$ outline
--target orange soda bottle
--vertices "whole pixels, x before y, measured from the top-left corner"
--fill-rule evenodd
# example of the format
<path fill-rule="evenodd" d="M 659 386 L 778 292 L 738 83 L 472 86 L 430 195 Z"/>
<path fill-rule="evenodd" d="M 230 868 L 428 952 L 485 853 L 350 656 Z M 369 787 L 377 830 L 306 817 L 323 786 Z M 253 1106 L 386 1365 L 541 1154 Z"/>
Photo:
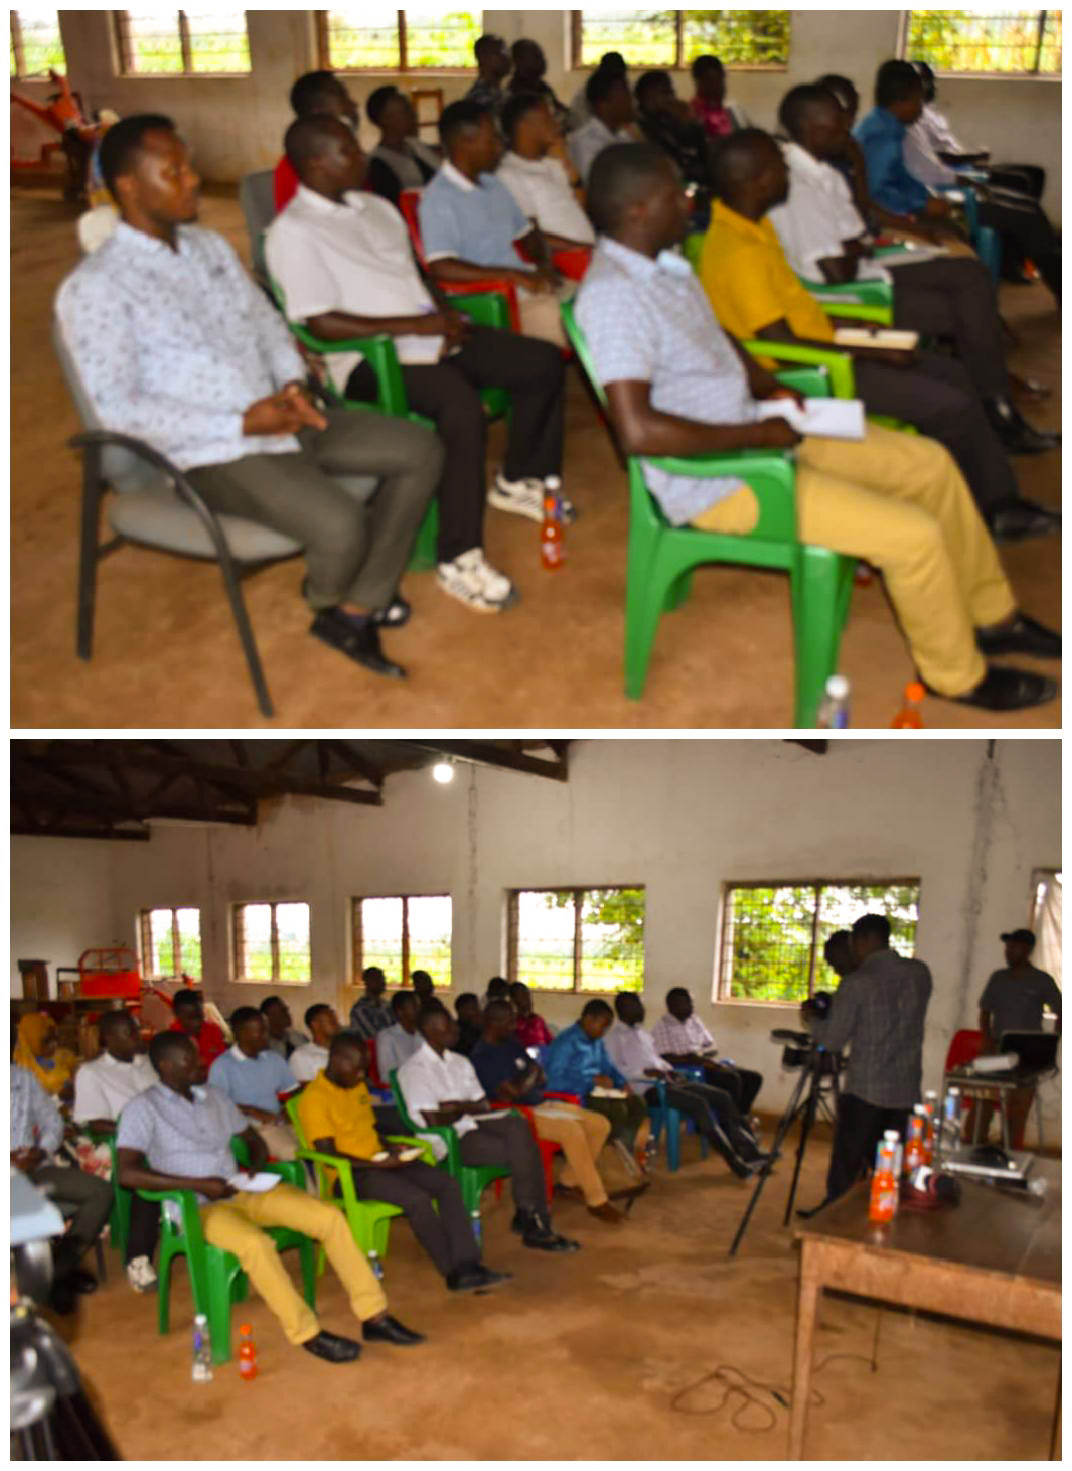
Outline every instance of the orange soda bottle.
<path fill-rule="evenodd" d="M 910 1175 L 925 1162 L 925 1139 L 927 1118 L 923 1105 L 916 1104 L 909 1120 L 905 1151 L 905 1172 Z"/>
<path fill-rule="evenodd" d="M 922 684 L 914 682 L 904 687 L 904 704 L 891 723 L 891 728 L 922 729 L 924 724 L 920 707 L 925 695 L 925 690 Z"/>
<path fill-rule="evenodd" d="M 255 1343 L 252 1336 L 252 1329 L 250 1324 L 241 1324 L 240 1329 L 241 1341 L 239 1351 L 239 1372 L 243 1381 L 251 1382 L 258 1374 Z"/>
<path fill-rule="evenodd" d="M 936 1091 L 928 1090 L 924 1095 L 923 1109 L 926 1117 L 924 1135 L 924 1163 L 931 1166 L 934 1161 L 935 1148 L 938 1123 L 938 1097 Z"/>
<path fill-rule="evenodd" d="M 559 570 L 565 561 L 564 545 L 564 530 L 561 519 L 557 491 L 557 480 L 549 479 L 545 486 L 544 509 L 544 517 L 541 530 L 541 562 L 545 570 Z"/>
<path fill-rule="evenodd" d="M 890 1222 L 896 1212 L 898 1190 L 896 1176 L 894 1171 L 895 1153 L 894 1145 L 885 1136 L 878 1144 L 875 1167 L 872 1177 L 869 1210 L 869 1218 L 871 1222 L 882 1224 Z"/>

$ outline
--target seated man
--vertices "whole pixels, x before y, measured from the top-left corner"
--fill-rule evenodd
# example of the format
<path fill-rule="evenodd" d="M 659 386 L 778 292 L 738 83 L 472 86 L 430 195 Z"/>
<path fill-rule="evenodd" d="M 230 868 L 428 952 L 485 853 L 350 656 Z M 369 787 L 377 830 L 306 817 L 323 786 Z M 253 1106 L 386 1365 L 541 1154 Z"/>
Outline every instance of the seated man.
<path fill-rule="evenodd" d="M 295 117 L 326 116 L 335 118 L 342 122 L 356 135 L 360 117 L 358 105 L 350 95 L 344 83 L 331 70 L 317 70 L 300 76 L 291 88 L 290 101 Z M 297 191 L 299 179 L 284 151 L 276 167 L 274 181 L 274 198 L 277 214 L 286 207 Z"/>
<path fill-rule="evenodd" d="M 166 1191 L 180 1189 L 197 1191 L 205 1242 L 236 1254 L 253 1285 L 281 1324 L 289 1342 L 333 1363 L 352 1361 L 362 1352 L 358 1341 L 321 1329 L 316 1316 L 296 1290 L 273 1240 L 260 1228 L 278 1226 L 296 1230 L 322 1244 L 360 1323 L 364 1340 L 407 1346 L 424 1341 L 422 1336 L 405 1327 L 387 1311 L 387 1300 L 341 1211 L 284 1181 L 262 1194 L 235 1188 L 241 1177 L 229 1144 L 234 1137 L 242 1138 L 249 1152 L 251 1172 L 261 1168 L 268 1155 L 262 1138 L 225 1094 L 213 1087 L 196 1087 L 200 1064 L 190 1039 L 164 1032 L 151 1040 L 149 1056 L 160 1081 L 124 1108 L 117 1137 L 120 1185 L 131 1190 Z"/>
<path fill-rule="evenodd" d="M 267 1026 L 267 1046 L 286 1061 L 296 1048 L 308 1042 L 309 1038 L 305 1033 L 292 1026 L 292 1017 L 288 1007 L 281 997 L 274 996 L 264 999 L 259 1008 Z"/>
<path fill-rule="evenodd" d="M 538 43 L 528 38 L 522 38 L 513 43 L 510 55 L 512 71 L 507 87 L 508 94 L 534 93 L 546 99 L 558 127 L 564 129 L 568 116 L 568 109 L 560 101 L 546 80 L 547 63 L 544 51 Z"/>
<path fill-rule="evenodd" d="M 1059 647 L 1059 637 L 1044 630 L 1036 635 L 1020 615 L 990 539 L 955 466 L 942 447 L 918 437 L 869 426 L 863 443 L 798 437 L 783 420 L 758 421 L 756 400 L 789 393 L 720 327 L 693 272 L 667 252 L 686 232 L 688 207 L 677 172 L 657 151 L 645 145 L 616 145 L 596 160 L 588 205 L 602 237 L 579 293 L 577 311 L 620 441 L 628 453 L 647 456 L 712 454 L 741 448 L 797 448 L 796 507 L 800 540 L 864 558 L 883 570 L 888 590 L 925 682 L 946 697 L 986 708 L 1022 708 L 1054 698 L 1054 682 L 1030 672 L 987 665 L 976 645 L 976 628 L 986 651 Z M 748 531 L 756 524 L 756 497 L 731 478 L 687 478 L 646 467 L 645 480 L 673 525 L 692 524 L 726 533 Z"/>
<path fill-rule="evenodd" d="M 779 146 L 760 130 L 746 130 L 725 141 L 718 156 L 719 197 L 700 261 L 700 276 L 717 318 L 737 338 L 756 338 L 831 348 L 836 325 L 796 277 L 786 260 L 771 221 L 763 216 L 788 197 L 789 174 Z M 964 363 L 933 353 L 910 353 L 869 346 L 850 349 L 854 362 L 857 393 L 869 411 L 905 420 L 946 447 L 953 456 L 995 536 L 1014 538 L 1051 533 L 1059 529 L 1060 515 L 1022 501 L 1013 471 L 992 423 L 1000 420 L 1011 424 L 1014 412 L 1005 399 L 981 401 Z M 1004 384 L 1004 360 L 998 364 Z"/>
<path fill-rule="evenodd" d="M 526 335 L 542 338 L 561 348 L 566 345 L 559 314 L 559 304 L 572 293 L 560 285 L 541 232 L 525 218 L 506 186 L 494 174 L 504 147 L 490 112 L 466 101 L 450 104 L 439 119 L 439 132 L 447 161 L 421 194 L 418 210 L 422 245 L 428 272 L 434 281 L 469 283 L 491 280 L 509 282 L 516 286 L 521 328 Z M 515 250 L 515 243 L 525 251 L 526 260 Z M 557 469 L 546 469 L 543 474 L 558 474 Z"/>
<path fill-rule="evenodd" d="M 189 989 L 177 991 L 172 999 L 174 1019 L 169 1028 L 173 1032 L 180 1031 L 189 1036 L 197 1048 L 205 1073 L 211 1065 L 227 1048 L 227 1041 L 221 1028 L 213 1022 L 205 1019 L 203 998 L 200 992 Z"/>
<path fill-rule="evenodd" d="M 585 1108 L 603 1115 L 611 1123 L 611 1137 L 629 1166 L 630 1161 L 642 1169 L 646 1168 L 646 1148 L 650 1134 L 650 1122 L 644 1100 L 629 1090 L 626 1078 L 610 1059 L 602 1039 L 614 1019 L 611 1007 L 599 998 L 585 1003 L 579 1021 L 560 1032 L 551 1045 L 546 1060 L 547 1088 L 553 1092 L 572 1093 L 580 1098 Z M 592 1097 L 592 1089 L 596 1088 L 622 1090 L 624 1097 Z"/>
<path fill-rule="evenodd" d="M 391 1008 L 395 1021 L 390 1027 L 376 1034 L 376 1049 L 377 1071 L 385 1084 L 389 1084 L 390 1073 L 398 1068 L 422 1046 L 422 1039 L 417 1026 L 417 1020 L 420 1004 L 414 991 L 399 991 L 391 998 Z"/>
<path fill-rule="evenodd" d="M 566 126 L 568 134 L 572 134 L 586 125 L 593 116 L 588 95 L 588 85 L 596 74 L 605 74 L 624 79 L 628 88 L 628 69 L 624 58 L 619 51 L 608 51 L 602 55 L 595 69 L 580 86 L 571 98 Z"/>
<path fill-rule="evenodd" d="M 546 99 L 534 93 L 521 93 L 511 97 L 503 111 L 501 123 L 508 148 L 496 171 L 498 179 L 506 185 L 524 216 L 540 230 L 549 248 L 554 251 L 591 248 L 596 238 L 590 222 L 576 199 L 563 164 L 549 153 L 559 134 Z"/>
<path fill-rule="evenodd" d="M 642 74 L 634 88 L 639 128 L 644 137 L 672 160 L 687 184 L 698 186 L 708 198 L 712 183 L 711 162 L 712 154 L 703 124 L 696 119 L 687 104 L 676 96 L 670 74 L 663 69 L 653 69 Z"/>
<path fill-rule="evenodd" d="M 488 1114 L 490 1106 L 469 1060 L 448 1049 L 455 1027 L 443 1004 L 435 1001 L 420 1012 L 421 1045 L 399 1070 L 398 1081 L 409 1115 L 416 1126 L 453 1127 L 463 1165 L 500 1165 L 510 1168 L 510 1184 L 516 1210 L 512 1226 L 529 1248 L 558 1252 L 578 1249 L 578 1244 L 554 1232 L 546 1199 L 542 1159 L 526 1120 L 519 1115 L 506 1112 L 495 1118 L 472 1117 Z M 429 1141 L 439 1160 L 446 1156 L 446 1145 L 437 1135 L 429 1135 Z"/>
<path fill-rule="evenodd" d="M 600 68 L 589 78 L 585 88 L 589 119 L 568 136 L 567 144 L 571 161 L 581 181 L 586 185 L 594 160 L 604 148 L 615 142 L 634 141 L 635 111 L 632 92 L 626 74 Z"/>
<path fill-rule="evenodd" d="M 495 976 L 488 981 L 481 1005 L 486 1006 L 491 999 L 510 999 L 512 989 L 511 984 L 505 977 Z"/>
<path fill-rule="evenodd" d="M 312 1039 L 294 1050 L 287 1061 L 292 1075 L 299 1084 L 310 1083 L 327 1065 L 331 1041 L 340 1030 L 340 1024 L 334 1009 L 325 1003 L 318 1003 L 308 1008 L 304 1014 L 305 1025 L 311 1034 Z"/>
<path fill-rule="evenodd" d="M 64 1126 L 58 1105 L 27 1068 L 11 1063 L 10 1155 L 12 1169 L 20 1171 L 46 1192 L 69 1221 L 67 1232 L 52 1245 L 53 1278 L 49 1302 L 54 1310 L 64 1315 L 74 1311 L 77 1295 L 95 1292 L 98 1284 L 95 1276 L 81 1267 L 82 1257 L 93 1247 L 108 1220 L 113 1196 L 111 1185 L 73 1165 L 57 1165 L 53 1159 L 63 1140 Z"/>
<path fill-rule="evenodd" d="M 504 41 L 497 35 L 488 33 L 480 36 L 474 44 L 474 54 L 478 71 L 478 79 L 464 96 L 463 100 L 470 102 L 490 111 L 497 121 L 507 96 L 502 84 L 510 72 L 512 63 Z"/>
<path fill-rule="evenodd" d="M 129 1012 L 121 1009 L 104 1012 L 99 1024 L 101 1052 L 97 1058 L 81 1065 L 75 1077 L 75 1090 L 72 1114 L 74 1121 L 98 1135 L 114 1135 L 119 1114 L 129 1101 L 154 1084 L 155 1076 L 147 1055 L 140 1050 L 141 1040 L 137 1024 Z M 159 1234 L 159 1212 L 155 1204 L 135 1195 L 131 1199 L 130 1223 L 125 1255 L 125 1268 L 129 1283 L 138 1293 L 156 1289 L 157 1277 L 152 1265 Z"/>
<path fill-rule="evenodd" d="M 328 1065 L 304 1091 L 298 1106 L 303 1132 L 314 1150 L 351 1160 L 355 1189 L 360 1199 L 383 1201 L 401 1207 L 412 1230 L 452 1292 L 481 1290 L 501 1285 L 509 1276 L 491 1271 L 481 1264 L 479 1250 L 458 1183 L 446 1172 L 420 1160 L 405 1162 L 398 1157 L 405 1146 L 381 1141 L 365 1079 L 366 1058 L 363 1041 L 351 1032 L 339 1032 L 331 1043 Z"/>
<path fill-rule="evenodd" d="M 419 1008 L 434 999 L 435 983 L 430 973 L 422 969 L 412 970 L 410 977 L 410 983 L 417 998 Z"/>
<path fill-rule="evenodd" d="M 612 1205 L 596 1163 L 611 1131 L 608 1119 L 595 1111 L 558 1099 L 545 1099 L 546 1074 L 514 1037 L 516 1015 L 510 1002 L 498 999 L 489 1003 L 484 1014 L 483 1036 L 471 1054 L 472 1065 L 488 1098 L 497 1102 L 520 1103 L 530 1108 L 538 1137 L 560 1144 L 566 1159 L 559 1188 L 584 1200 L 591 1215 L 610 1224 L 622 1224 L 625 1215 Z M 615 1194 L 633 1197 L 644 1187 L 635 1187 Z"/>
<path fill-rule="evenodd" d="M 393 1025 L 395 1018 L 391 1006 L 382 999 L 386 990 L 386 978 L 381 967 L 371 966 L 365 968 L 362 973 L 364 993 L 351 1007 L 349 1018 L 349 1029 L 357 1032 L 366 1040 Z"/>
<path fill-rule="evenodd" d="M 541 1048 L 550 1046 L 554 1039 L 554 1035 L 544 1019 L 534 1011 L 529 988 L 521 981 L 510 984 L 509 997 L 516 1013 L 515 1039 L 524 1048 L 536 1047 Z"/>
<path fill-rule="evenodd" d="M 733 103 L 727 103 L 725 99 L 726 87 L 725 69 L 721 60 L 713 54 L 703 54 L 692 60 L 691 71 L 696 92 L 691 102 L 691 110 L 703 126 L 708 137 L 716 142 L 736 131 L 750 125 L 742 109 Z"/>
<path fill-rule="evenodd" d="M 208 1081 L 210 1086 L 224 1092 L 253 1123 L 272 1156 L 281 1160 L 293 1160 L 296 1156 L 296 1140 L 290 1124 L 286 1121 L 278 1095 L 293 1091 L 299 1086 L 285 1060 L 267 1046 L 267 1030 L 263 1016 L 255 1007 L 245 1006 L 237 1009 L 228 1020 L 236 1042 L 209 1068 Z"/>
<path fill-rule="evenodd" d="M 762 1075 L 752 1070 L 741 1068 L 730 1062 L 716 1063 L 717 1050 L 714 1039 L 702 1021 L 695 1014 L 690 993 L 684 987 L 674 987 L 665 994 L 667 1012 L 654 1027 L 652 1035 L 655 1049 L 670 1065 L 690 1065 L 703 1067 L 706 1082 L 728 1093 L 744 1120 L 750 1119 L 752 1107 L 763 1082 Z"/>
<path fill-rule="evenodd" d="M 908 132 L 923 139 L 936 156 L 954 168 L 965 167 L 984 170 L 989 181 L 1018 194 L 1040 201 L 1045 188 L 1046 170 L 1036 164 L 1014 163 L 991 164 L 989 150 L 966 148 L 955 135 L 948 120 L 936 105 L 937 86 L 934 70 L 925 62 L 915 60 L 912 64 L 922 80 L 924 95 L 924 107 L 921 116 Z"/>
<path fill-rule="evenodd" d="M 848 117 L 831 93 L 817 86 L 793 87 L 780 105 L 779 120 L 791 140 L 782 150 L 789 173 L 788 199 L 770 210 L 769 217 L 792 271 L 811 282 L 844 284 L 859 280 L 893 281 L 895 326 L 952 339 L 964 370 L 987 409 L 993 426 L 1008 451 L 1034 452 L 1053 447 L 1055 437 L 1037 432 L 1011 404 L 1003 334 L 991 274 L 979 259 L 940 257 L 918 260 L 910 252 L 875 262 L 865 223 L 857 211 L 845 178 L 828 160 L 842 155 L 848 133 Z"/>
<path fill-rule="evenodd" d="M 662 1078 L 667 1104 L 692 1120 L 697 1130 L 724 1158 L 738 1177 L 748 1178 L 763 1166 L 766 1156 L 760 1153 L 751 1125 L 741 1114 L 728 1091 L 676 1073 L 656 1050 L 651 1033 L 643 1027 L 645 1012 L 641 999 L 633 993 L 622 992 L 615 997 L 615 1008 L 618 1018 L 606 1036 L 606 1050 L 612 1061 L 650 1107 L 660 1103 L 659 1093 L 649 1080 Z"/>
<path fill-rule="evenodd" d="M 297 197 L 266 233 L 266 257 L 271 275 L 284 291 L 288 316 L 328 342 L 387 331 L 395 340 L 409 407 L 433 418 L 447 452 L 439 485 L 438 581 L 441 589 L 475 611 L 496 614 L 517 601 L 512 583 L 485 561 L 483 549 L 487 425 L 479 390 L 490 386 L 508 390 L 512 402 L 504 464 L 487 499 L 494 506 L 541 520 L 545 478 L 562 472 L 563 368 L 560 355 L 546 342 L 475 324 L 432 296 L 413 259 L 405 224 L 395 209 L 359 189 L 366 163 L 357 141 L 339 122 L 315 117 L 290 127 L 286 145 L 303 182 Z M 338 388 L 353 400 L 375 400 L 379 389 L 372 368 L 356 354 L 327 359 Z"/>
<path fill-rule="evenodd" d="M 406 421 L 339 410 L 320 415 L 305 394 L 306 369 L 282 320 L 246 275 L 233 249 L 219 235 L 196 227 L 199 179 L 170 120 L 153 114 L 123 118 L 108 131 L 101 146 L 101 168 L 123 216 L 112 237 L 63 281 L 55 303 L 59 330 L 102 426 L 139 437 L 172 461 L 215 512 L 242 516 L 291 537 L 303 546 L 308 572 L 304 595 L 314 614 L 311 633 L 373 672 L 398 677 L 404 672 L 381 654 L 379 634 L 442 466 L 442 448 L 431 431 Z M 368 501 L 360 504 L 335 475 L 375 475 L 379 483 Z"/>
<path fill-rule="evenodd" d="M 402 190 L 420 190 L 441 166 L 442 159 L 439 151 L 422 142 L 418 135 L 418 118 L 412 101 L 393 84 L 374 89 L 365 103 L 368 118 L 380 131 L 380 141 L 368 157 L 367 188 L 397 207 Z"/>
<path fill-rule="evenodd" d="M 457 997 L 454 1004 L 458 1028 L 458 1036 L 452 1048 L 468 1058 L 483 1035 L 482 1012 L 479 997 L 474 993 L 463 993 Z"/>

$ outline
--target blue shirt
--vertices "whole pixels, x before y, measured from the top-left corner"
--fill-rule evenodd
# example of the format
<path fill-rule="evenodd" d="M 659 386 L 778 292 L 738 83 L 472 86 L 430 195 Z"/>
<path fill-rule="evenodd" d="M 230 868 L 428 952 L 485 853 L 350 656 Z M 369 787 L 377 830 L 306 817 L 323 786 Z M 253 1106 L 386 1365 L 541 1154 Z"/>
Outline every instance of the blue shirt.
<path fill-rule="evenodd" d="M 904 141 L 908 130 L 888 109 L 876 107 L 856 125 L 854 134 L 865 156 L 869 194 L 874 201 L 888 210 L 904 214 L 915 214 L 923 208 L 930 196 L 926 187 L 908 171 L 904 159 Z"/>
<path fill-rule="evenodd" d="M 425 261 L 430 264 L 439 259 L 454 258 L 485 267 L 503 266 L 515 270 L 530 269 L 514 249 L 513 242 L 527 235 L 532 227 L 507 187 L 492 174 L 481 174 L 475 184 L 447 161 L 423 191 L 417 208 Z"/>
<path fill-rule="evenodd" d="M 625 1087 L 626 1079 L 610 1059 L 602 1039 L 591 1040 L 583 1030 L 579 1022 L 560 1032 L 551 1045 L 546 1061 L 547 1091 L 573 1093 L 584 1099 L 592 1089 L 596 1075 L 608 1075 L 618 1087 Z"/>
<path fill-rule="evenodd" d="M 209 1085 L 225 1093 L 238 1105 L 258 1108 L 274 1114 L 280 1113 L 281 1106 L 276 1093 L 295 1089 L 299 1085 L 285 1060 L 267 1047 L 255 1058 L 249 1058 L 232 1047 L 213 1062 L 208 1074 Z"/>
<path fill-rule="evenodd" d="M 503 1082 L 519 1080 L 534 1061 L 517 1041 L 509 1039 L 497 1044 L 480 1039 L 469 1054 L 469 1059 L 489 1099 L 498 1101 L 498 1091 Z M 519 1098 L 521 1103 L 534 1107 L 543 1101 L 543 1092 L 536 1090 L 531 1090 Z"/>

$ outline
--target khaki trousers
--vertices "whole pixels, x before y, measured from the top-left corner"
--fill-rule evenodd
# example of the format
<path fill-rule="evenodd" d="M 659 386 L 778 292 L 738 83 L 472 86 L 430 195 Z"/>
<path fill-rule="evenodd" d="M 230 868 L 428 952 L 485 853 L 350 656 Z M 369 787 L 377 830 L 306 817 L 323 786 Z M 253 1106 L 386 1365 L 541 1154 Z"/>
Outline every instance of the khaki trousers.
<path fill-rule="evenodd" d="M 241 1193 L 203 1208 L 202 1221 L 206 1242 L 236 1254 L 260 1296 L 280 1321 L 289 1343 L 299 1346 L 319 1333 L 319 1321 L 294 1286 L 275 1244 L 261 1227 L 278 1226 L 296 1230 L 323 1244 L 328 1258 L 345 1289 L 355 1316 L 363 1323 L 385 1312 L 388 1302 L 362 1251 L 355 1243 L 343 1213 L 284 1182 L 264 1194 Z"/>
<path fill-rule="evenodd" d="M 986 663 L 975 644 L 974 629 L 999 623 L 1015 611 L 1015 599 L 987 529 L 949 452 L 933 440 L 868 424 L 864 441 L 805 438 L 797 448 L 796 500 L 800 540 L 866 560 L 879 568 L 922 679 L 937 693 L 951 697 L 967 693 L 985 677 Z M 691 524 L 703 529 L 740 535 L 754 528 L 759 513 L 753 491 L 744 488 L 700 514 Z"/>
<path fill-rule="evenodd" d="M 599 1206 L 607 1201 L 608 1194 L 597 1168 L 596 1162 L 610 1134 L 610 1120 L 592 1111 L 563 1101 L 555 1100 L 534 1107 L 533 1117 L 538 1137 L 561 1145 L 566 1161 L 561 1176 L 561 1184 L 578 1187 L 582 1190 L 587 1206 Z M 559 1116 L 569 1113 L 569 1118 Z"/>
<path fill-rule="evenodd" d="M 290 1125 L 282 1120 L 277 1122 L 267 1123 L 256 1120 L 250 1120 L 252 1126 L 263 1140 L 270 1154 L 274 1159 L 282 1161 L 293 1161 L 297 1156 L 297 1139 Z"/>
<path fill-rule="evenodd" d="M 532 293 L 521 287 L 517 293 L 521 333 L 526 336 L 539 338 L 552 343 L 559 348 L 568 348 L 559 309 L 562 302 L 570 300 L 576 291 L 576 283 L 568 282 L 554 291 L 542 293 Z"/>

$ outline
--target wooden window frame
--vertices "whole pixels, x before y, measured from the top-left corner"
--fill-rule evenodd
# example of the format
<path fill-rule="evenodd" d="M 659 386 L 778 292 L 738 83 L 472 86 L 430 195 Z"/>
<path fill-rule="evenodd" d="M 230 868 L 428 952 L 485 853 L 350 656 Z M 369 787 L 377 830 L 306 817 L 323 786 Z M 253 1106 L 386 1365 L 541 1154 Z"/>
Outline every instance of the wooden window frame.
<path fill-rule="evenodd" d="M 188 14 L 183 10 L 171 13 L 177 15 L 182 64 L 182 70 L 178 72 L 148 72 L 135 70 L 132 64 L 133 54 L 127 18 L 130 12 L 120 10 L 112 12 L 113 25 L 119 74 L 125 78 L 142 78 L 155 80 L 185 78 L 249 78 L 252 74 L 252 54 L 249 71 L 195 71 L 193 67 L 192 45 Z M 248 12 L 246 18 L 246 38 L 249 43 Z"/>
<path fill-rule="evenodd" d="M 582 988 L 580 983 L 583 966 L 583 897 L 592 891 L 636 889 L 644 893 L 646 914 L 646 885 L 642 883 L 619 882 L 612 884 L 595 884 L 584 886 L 546 886 L 513 888 L 507 891 L 507 937 L 506 978 L 513 983 L 518 979 L 518 966 L 519 896 L 523 893 L 568 893 L 573 896 L 574 908 L 573 967 L 572 983 L 569 989 L 529 987 L 541 995 L 578 995 L 589 997 L 616 995 L 616 991 L 600 991 Z M 642 964 L 642 986 L 644 977 Z"/>
<path fill-rule="evenodd" d="M 592 74 L 596 67 L 582 62 L 583 47 L 583 10 L 570 11 L 571 21 L 570 70 Z M 684 60 L 685 44 L 685 11 L 678 10 L 674 12 L 675 39 L 674 46 L 674 59 L 660 68 L 653 64 L 642 69 L 661 69 L 676 72 L 688 72 L 690 64 Z M 770 63 L 751 63 L 727 62 L 724 69 L 728 72 L 780 73 L 788 71 L 788 56 L 786 62 Z M 638 64 L 633 70 L 638 70 L 642 67 Z"/>
<path fill-rule="evenodd" d="M 339 67 L 334 65 L 331 59 L 330 42 L 329 11 L 313 11 L 319 63 L 322 68 L 333 70 L 344 76 L 390 76 L 402 73 L 412 77 L 451 76 L 477 76 L 475 57 L 472 65 L 463 67 L 435 66 L 410 67 L 408 60 L 408 39 L 404 9 L 396 11 L 399 49 L 399 66 L 375 67 Z M 370 896 L 365 897 L 398 897 L 394 896 Z"/>
<path fill-rule="evenodd" d="M 739 879 L 725 881 L 722 886 L 722 899 L 716 943 L 716 976 L 713 1001 L 718 1004 L 798 1008 L 804 998 L 785 1000 L 769 1000 L 728 994 L 731 979 L 725 975 L 727 957 L 725 943 L 725 928 L 730 896 L 733 891 L 754 889 L 801 888 L 809 887 L 821 892 L 824 888 L 855 887 L 885 887 L 914 886 L 921 896 L 923 883 L 919 875 L 902 877 L 874 876 L 832 877 L 767 878 L 752 880 Z M 816 904 L 812 913 L 809 959 L 807 998 L 811 998 L 814 992 L 819 926 L 820 905 Z M 917 911 L 921 902 L 917 898 Z"/>
<path fill-rule="evenodd" d="M 274 986 L 303 986 L 312 984 L 312 907 L 309 901 L 298 898 L 284 898 L 275 900 L 261 899 L 250 899 L 234 902 L 231 907 L 231 960 L 232 980 L 237 984 L 269 985 Z M 309 912 L 309 976 L 307 980 L 298 981 L 282 978 L 280 974 L 280 957 L 276 908 L 284 904 L 304 904 Z M 271 910 L 271 920 L 269 940 L 272 960 L 272 976 L 269 981 L 243 975 L 240 969 L 241 946 L 240 939 L 240 929 L 243 925 L 241 912 L 244 908 L 266 904 Z"/>
<path fill-rule="evenodd" d="M 363 989 L 362 972 L 364 968 L 361 904 L 366 900 L 387 899 L 400 900 L 402 904 L 402 960 L 401 973 L 403 986 L 409 981 L 411 953 L 408 906 L 410 899 L 443 898 L 451 900 L 451 928 L 450 943 L 453 944 L 453 894 L 439 892 L 401 893 L 371 893 L 350 896 L 350 922 L 351 958 L 349 988 Z M 444 992 L 453 988 L 453 964 L 451 970 L 451 986 L 438 988 Z"/>
<path fill-rule="evenodd" d="M 993 70 L 979 71 L 950 71 L 934 68 L 935 76 L 953 79 L 960 78 L 1010 79 L 1027 78 L 1035 80 L 1062 82 L 1062 71 L 1042 72 L 1040 68 L 1047 18 L 1054 13 L 1050 11 L 1038 11 L 1037 16 L 1038 29 L 1036 42 L 1034 67 L 1028 70 L 1012 71 Z M 908 48 L 912 12 L 906 11 L 901 13 L 898 55 L 901 59 L 908 59 L 906 55 Z M 995 16 L 1000 16 L 1001 12 L 995 12 Z"/>
<path fill-rule="evenodd" d="M 15 56 L 16 70 L 9 80 L 18 82 L 35 81 L 47 77 L 47 72 L 28 73 L 25 68 L 25 47 L 22 34 L 22 29 L 17 10 L 12 9 L 9 13 L 12 48 Z M 57 11 L 57 30 L 59 34 L 61 46 L 63 45 L 62 31 L 59 25 Z M 66 55 L 64 47 L 64 64 L 66 67 Z"/>
<path fill-rule="evenodd" d="M 162 905 L 153 906 L 139 911 L 139 934 L 143 980 L 155 980 L 178 979 L 183 975 L 181 969 L 171 977 L 159 975 L 153 972 L 150 976 L 146 960 L 153 957 L 153 947 L 151 921 L 152 914 L 167 909 L 171 915 L 171 935 L 173 954 L 178 962 L 181 958 L 181 951 L 178 913 L 180 909 L 194 909 L 198 916 L 198 934 L 201 939 L 201 910 L 199 906 L 191 904 Z M 193 984 L 200 985 L 203 981 L 203 975 L 197 978 L 189 978 Z M 203 951 L 202 953 L 202 972 L 204 968 Z"/>

